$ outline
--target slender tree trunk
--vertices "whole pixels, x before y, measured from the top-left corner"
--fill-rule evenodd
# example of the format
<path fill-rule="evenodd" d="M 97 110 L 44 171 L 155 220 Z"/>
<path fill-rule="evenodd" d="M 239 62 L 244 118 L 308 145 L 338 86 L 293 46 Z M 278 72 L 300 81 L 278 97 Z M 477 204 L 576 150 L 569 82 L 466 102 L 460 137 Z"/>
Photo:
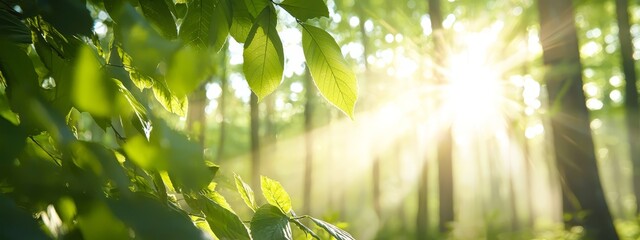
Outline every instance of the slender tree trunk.
<path fill-rule="evenodd" d="M 204 148 L 204 143 L 206 123 L 205 108 L 207 104 L 206 91 L 205 85 L 204 83 L 189 96 L 188 102 L 187 125 L 187 130 L 196 141 Z"/>
<path fill-rule="evenodd" d="M 418 209 L 416 219 L 416 239 L 421 240 L 428 238 L 428 206 L 427 202 L 428 198 L 428 165 L 425 157 L 421 170 L 419 179 L 418 188 Z"/>
<path fill-rule="evenodd" d="M 554 149 L 559 172 L 565 183 L 563 192 L 575 196 L 575 208 L 587 214 L 579 221 L 584 227 L 587 239 L 618 239 L 600 181 L 599 175 L 589 123 L 589 114 L 585 104 L 585 97 L 583 92 L 578 40 L 574 20 L 572 0 L 539 0 L 538 5 L 540 24 L 540 38 L 543 49 L 543 57 L 544 63 L 549 69 L 545 78 L 552 108 L 551 123 L 553 129 Z"/>
<path fill-rule="evenodd" d="M 250 102 L 250 128 L 251 156 L 251 169 L 252 183 L 252 187 L 255 191 L 260 192 L 260 172 L 261 168 L 260 151 L 259 120 L 259 107 L 258 100 L 257 96 L 253 93 L 251 93 Z"/>
<path fill-rule="evenodd" d="M 371 171 L 372 187 L 373 202 L 374 210 L 379 219 L 381 215 L 380 196 L 380 156 L 375 156 L 372 163 Z M 364 11 L 361 6 L 357 10 L 360 21 L 359 22 L 359 28 L 361 36 L 361 42 L 363 46 L 363 60 L 365 68 L 364 77 L 365 75 L 365 81 L 371 81 L 370 75 L 371 76 L 368 62 L 367 61 L 367 57 L 369 53 L 369 43 L 368 36 L 365 29 L 365 22 Z M 369 103 L 368 106 L 372 106 Z"/>
<path fill-rule="evenodd" d="M 226 101 L 228 89 L 227 91 L 227 74 L 226 70 L 227 66 L 226 67 L 227 46 L 225 46 L 222 51 L 222 66 L 223 64 L 222 72 L 220 78 L 220 84 L 221 92 L 218 101 L 218 106 L 220 123 L 219 138 L 216 156 L 215 160 L 220 161 L 224 158 L 224 154 L 226 134 L 226 106 L 227 102 Z"/>
<path fill-rule="evenodd" d="M 304 176 L 303 201 L 303 212 L 306 214 L 311 214 L 311 196 L 313 184 L 313 146 L 314 146 L 312 133 L 313 127 L 313 115 L 314 107 L 313 100 L 315 91 L 315 87 L 312 81 L 312 78 L 308 69 L 305 72 L 304 85 L 305 83 L 305 95 L 306 99 L 304 113 L 304 121 L 305 133 L 304 137 L 305 141 L 305 153 Z"/>
<path fill-rule="evenodd" d="M 640 213 L 640 125 L 638 96 L 638 92 L 636 82 L 637 81 L 633 54 L 634 50 L 630 33 L 630 29 L 628 9 L 629 5 L 628 0 L 616 0 L 616 8 L 618 27 L 619 29 L 618 34 L 620 42 L 622 61 L 622 66 L 625 77 L 626 86 L 625 91 L 625 101 L 627 132 L 630 155 L 633 166 L 633 187 L 636 198 L 636 213 Z"/>
<path fill-rule="evenodd" d="M 439 229 L 441 233 L 448 232 L 447 225 L 454 220 L 453 204 L 453 179 L 452 156 L 452 135 L 450 123 L 439 123 L 440 133 L 438 137 L 439 140 L 437 144 L 438 172 L 439 198 Z M 444 34 L 442 24 L 442 16 L 440 4 L 440 0 L 429 0 L 429 13 L 434 37 L 435 63 L 438 66 L 445 66 L 446 58 L 444 48 Z M 446 81 L 442 75 L 436 71 L 436 81 L 442 86 Z"/>
<path fill-rule="evenodd" d="M 452 137 L 451 128 L 447 126 L 443 131 L 438 144 L 438 166 L 439 200 L 439 229 L 441 233 L 448 232 L 448 224 L 453 222 L 454 218 L 453 203 L 454 203 L 453 196 L 453 177 L 452 154 Z"/>
<path fill-rule="evenodd" d="M 374 210 L 378 218 L 381 219 L 381 215 L 380 190 L 380 157 L 375 157 L 373 161 L 374 161 L 372 167 L 372 182 L 373 202 Z"/>

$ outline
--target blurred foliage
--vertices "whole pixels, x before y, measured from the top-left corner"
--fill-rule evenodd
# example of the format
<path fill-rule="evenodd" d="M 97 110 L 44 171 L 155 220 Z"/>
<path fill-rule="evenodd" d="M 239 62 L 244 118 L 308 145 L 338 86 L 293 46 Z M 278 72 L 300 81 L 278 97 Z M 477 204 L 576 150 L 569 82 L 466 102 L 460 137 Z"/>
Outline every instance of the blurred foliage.
<path fill-rule="evenodd" d="M 291 223 L 308 230 L 298 219 L 307 218 L 336 239 L 353 239 L 350 234 L 327 222 L 308 216 L 295 216 L 289 196 L 277 181 L 264 177 L 262 187 L 267 203 L 258 207 L 253 191 L 237 176 L 237 190 L 255 212 L 249 221 L 243 221 L 216 189 L 213 180 L 219 168 L 201 146 L 175 127 L 175 115 L 186 116 L 188 94 L 206 83 L 218 69 L 215 59 L 230 35 L 240 42 L 245 42 L 246 74 L 251 89 L 262 97 L 271 94 L 281 82 L 284 54 L 276 27 L 276 7 L 298 18 L 301 28 L 308 28 L 318 17 L 329 16 L 323 0 L 305 2 L 290 0 L 279 3 L 251 0 L 244 1 L 220 0 L 210 1 L 94 0 L 88 1 L 66 0 L 27 0 L 23 1 L 1 1 L 0 9 L 0 147 L 0 239 L 209 239 L 292 239 Z M 355 87 L 355 75 L 340 80 Z M 354 102 L 337 106 L 347 112 L 354 107 Z M 339 53 L 339 45 L 331 44 L 325 48 Z M 320 89 L 328 95 L 336 94 L 335 89 Z M 309 69 L 325 68 L 311 61 Z M 317 237 L 319 228 L 305 233 Z M 337 80 L 318 76 L 320 82 Z M 330 61 L 344 61 L 340 54 Z M 321 40 L 336 42 L 331 37 Z"/>

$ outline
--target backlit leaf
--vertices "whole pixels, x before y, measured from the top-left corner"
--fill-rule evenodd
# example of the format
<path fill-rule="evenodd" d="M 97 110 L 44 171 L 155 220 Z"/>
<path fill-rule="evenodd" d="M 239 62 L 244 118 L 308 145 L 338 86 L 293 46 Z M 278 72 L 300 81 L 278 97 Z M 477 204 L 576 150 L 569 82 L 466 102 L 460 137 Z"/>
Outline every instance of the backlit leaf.
<path fill-rule="evenodd" d="M 163 36 L 169 39 L 175 39 L 177 35 L 176 25 L 171 14 L 170 8 L 167 4 L 167 1 L 151 0 L 139 0 L 140 5 L 143 13 L 146 17 L 153 25 L 159 29 Z"/>
<path fill-rule="evenodd" d="M 244 1 L 237 0 L 233 0 L 231 3 L 233 11 L 233 15 L 231 27 L 229 33 L 236 41 L 240 43 L 244 43 L 252 27 L 254 18 L 248 10 L 246 5 Z"/>
<path fill-rule="evenodd" d="M 358 93 L 356 77 L 341 53 L 340 48 L 331 35 L 322 29 L 306 24 L 302 24 L 302 35 L 303 49 L 306 61 L 314 81 L 320 92 L 326 99 L 352 118 Z"/>
<path fill-rule="evenodd" d="M 227 0 L 194 0 L 189 2 L 187 13 L 180 28 L 179 37 L 186 43 L 193 46 L 202 47 L 211 46 L 216 52 L 222 47 L 228 34 L 232 19 L 231 12 L 232 14 L 231 6 Z"/>
<path fill-rule="evenodd" d="M 312 18 L 321 17 L 329 17 L 329 12 L 327 6 L 323 0 L 286 0 L 279 4 L 279 5 L 296 18 L 302 21 L 305 21 Z"/>
<path fill-rule="evenodd" d="M 267 6 L 269 4 L 269 0 L 244 0 L 246 7 L 249 12 L 253 17 L 257 17 Z"/>
<path fill-rule="evenodd" d="M 186 116 L 187 109 L 188 105 L 188 101 L 186 96 L 178 96 L 174 94 L 169 90 L 164 81 L 156 81 L 153 87 L 153 92 L 155 97 L 161 104 L 166 110 L 176 114 L 180 116 Z"/>
<path fill-rule="evenodd" d="M 279 85 L 282 79 L 284 67 L 284 57 L 282 43 L 278 35 L 276 28 L 277 19 L 276 14 L 272 8 L 265 8 L 256 20 L 250 32 L 244 47 L 243 56 L 244 60 L 243 71 L 250 87 L 253 92 L 257 95 L 259 101 L 274 91 Z"/>
<path fill-rule="evenodd" d="M 184 47 L 175 53 L 170 62 L 170 65 L 167 71 L 166 78 L 165 78 L 168 86 L 172 93 L 178 96 L 185 96 L 197 88 L 212 73 L 209 55 L 204 51 L 199 51 L 196 49 L 188 47 Z"/>
<path fill-rule="evenodd" d="M 107 117 L 114 111 L 113 102 L 115 98 L 115 87 L 112 81 L 108 80 L 103 72 L 99 63 L 97 57 L 89 47 L 85 46 L 79 51 L 75 66 L 73 90 L 73 101 L 78 109 L 88 112 L 97 116 Z"/>
<path fill-rule="evenodd" d="M 236 187 L 242 198 L 248 207 L 255 211 L 257 207 L 253 190 L 251 189 L 249 185 L 244 182 L 239 175 L 235 174 L 234 173 Z"/>
<path fill-rule="evenodd" d="M 128 139 L 128 140 L 123 147 L 130 159 L 141 167 L 145 169 L 152 169 L 156 168 L 160 169 L 164 169 L 167 167 L 167 163 L 158 157 L 162 152 L 154 146 L 149 142 L 141 135 L 137 135 Z"/>
<path fill-rule="evenodd" d="M 288 240 L 293 239 L 288 217 L 282 213 L 278 207 L 268 204 L 266 204 L 258 208 L 251 221 L 251 235 L 254 240 L 281 240 L 286 239 Z"/>
<path fill-rule="evenodd" d="M 292 209 L 290 196 L 288 194 L 281 185 L 280 183 L 265 176 L 261 176 L 261 189 L 265 198 L 269 204 L 276 206 L 284 213 L 287 213 Z"/>

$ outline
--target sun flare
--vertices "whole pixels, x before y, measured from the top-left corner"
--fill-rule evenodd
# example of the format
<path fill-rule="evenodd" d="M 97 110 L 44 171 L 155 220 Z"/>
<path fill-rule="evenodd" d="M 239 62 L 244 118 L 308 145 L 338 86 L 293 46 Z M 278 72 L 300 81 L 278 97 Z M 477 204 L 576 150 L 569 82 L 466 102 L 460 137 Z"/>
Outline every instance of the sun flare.
<path fill-rule="evenodd" d="M 445 89 L 443 108 L 447 119 L 457 128 L 464 131 L 487 130 L 493 130 L 503 122 L 503 114 L 502 107 L 504 96 L 503 82 L 501 78 L 502 72 L 498 67 L 498 63 L 492 61 L 490 51 L 496 48 L 496 35 L 492 28 L 474 33 L 465 33 L 461 45 L 450 56 L 447 63 L 446 78 L 448 82 Z"/>

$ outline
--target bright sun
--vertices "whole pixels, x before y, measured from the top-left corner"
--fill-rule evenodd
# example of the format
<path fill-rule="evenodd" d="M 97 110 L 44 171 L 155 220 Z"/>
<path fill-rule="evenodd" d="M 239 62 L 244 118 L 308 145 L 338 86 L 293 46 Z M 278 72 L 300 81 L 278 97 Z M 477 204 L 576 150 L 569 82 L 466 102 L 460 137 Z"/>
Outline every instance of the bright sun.
<path fill-rule="evenodd" d="M 477 33 L 465 33 L 461 46 L 451 53 L 449 57 L 446 73 L 447 84 L 444 90 L 445 92 L 443 108 L 444 112 L 455 128 L 464 131 L 491 131 L 503 124 L 502 101 L 504 97 L 503 83 L 501 79 L 501 72 L 496 63 L 490 60 L 490 51 L 494 48 L 497 36 L 491 28 Z"/>

